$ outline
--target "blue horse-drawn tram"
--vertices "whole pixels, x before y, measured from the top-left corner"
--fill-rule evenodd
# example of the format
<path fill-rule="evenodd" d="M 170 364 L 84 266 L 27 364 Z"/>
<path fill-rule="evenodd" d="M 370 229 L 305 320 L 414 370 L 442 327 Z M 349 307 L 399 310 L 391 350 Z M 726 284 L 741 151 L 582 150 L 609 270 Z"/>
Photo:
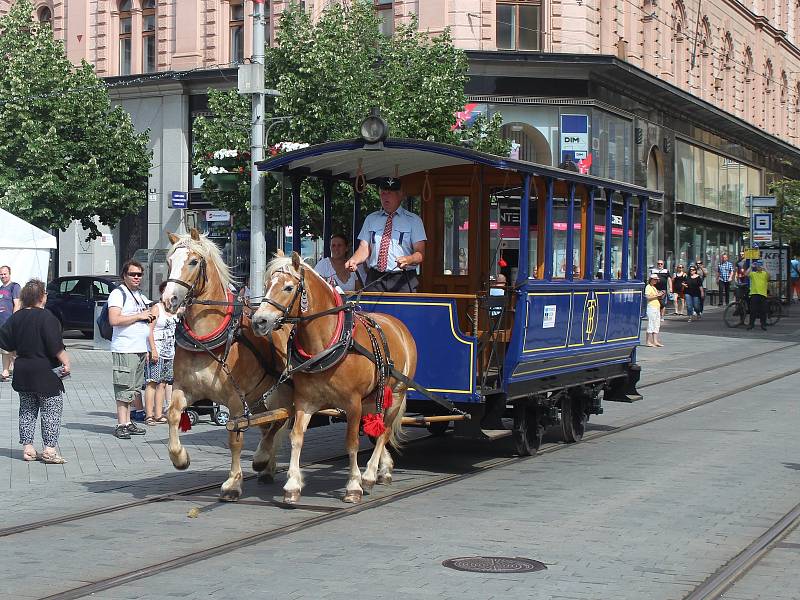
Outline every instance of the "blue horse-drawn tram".
<path fill-rule="evenodd" d="M 640 367 L 636 364 L 645 269 L 645 238 L 648 200 L 662 195 L 642 187 L 428 141 L 390 138 L 382 141 L 359 139 L 310 146 L 260 162 L 258 169 L 280 175 L 292 189 L 294 250 L 300 251 L 300 185 L 307 177 L 323 182 L 324 248 L 329 250 L 333 182 L 352 184 L 354 249 L 362 221 L 361 204 L 366 185 L 383 178 L 401 178 L 406 208 L 421 216 L 428 236 L 416 293 L 362 292 L 358 300 L 363 310 L 388 313 L 397 317 L 409 328 L 417 344 L 418 360 L 414 381 L 470 416 L 452 421 L 456 435 L 480 437 L 503 428 L 501 418 L 513 415 L 513 434 L 519 454 L 533 454 L 540 444 L 545 427 L 560 423 L 565 441 L 580 441 L 589 415 L 602 412 L 601 399 L 628 402 L 635 400 Z M 421 419 L 433 433 L 444 433 L 449 413 L 419 390 L 408 390 L 408 413 L 445 419 Z"/>

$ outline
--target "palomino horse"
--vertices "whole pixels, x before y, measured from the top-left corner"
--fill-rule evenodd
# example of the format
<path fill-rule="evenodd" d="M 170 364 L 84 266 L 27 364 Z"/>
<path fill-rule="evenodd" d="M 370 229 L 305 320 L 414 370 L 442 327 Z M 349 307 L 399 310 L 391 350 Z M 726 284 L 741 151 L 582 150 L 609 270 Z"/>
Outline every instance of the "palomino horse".
<path fill-rule="evenodd" d="M 269 264 L 265 277 L 265 297 L 252 319 L 253 330 L 260 336 L 268 335 L 288 322 L 296 322 L 293 345 L 303 358 L 323 356 L 340 342 L 345 353 L 339 360 L 331 359 L 332 364 L 323 370 L 305 372 L 300 368 L 293 372 L 295 420 L 291 433 L 291 457 L 284 497 L 286 502 L 295 503 L 299 500 L 303 484 L 300 457 L 304 434 L 312 415 L 319 410 L 329 408 L 344 410 L 347 416 L 346 448 L 350 459 L 350 468 L 344 502 L 359 502 L 365 489 L 370 490 L 375 483 L 390 483 L 393 461 L 385 445 L 397 445 L 405 407 L 407 386 L 390 375 L 385 380 L 385 390 L 390 390 L 391 406 L 385 413 L 386 429 L 377 436 L 373 453 L 362 478 L 357 461 L 362 402 L 374 402 L 382 378 L 374 362 L 366 356 L 350 349 L 344 312 L 354 310 L 342 304 L 341 299 L 335 290 L 312 269 L 301 263 L 300 257 L 295 252 L 291 257 L 277 257 Z M 415 374 L 417 357 L 415 342 L 405 325 L 393 316 L 377 313 L 360 315 L 356 313 L 351 338 L 359 345 L 378 355 L 384 364 L 391 360 L 396 370 L 409 378 Z M 368 324 L 370 320 L 378 325 L 385 337 L 385 345 L 380 333 Z"/>
<path fill-rule="evenodd" d="M 243 415 L 242 395 L 250 406 L 257 405 L 265 391 L 273 386 L 277 376 L 285 367 L 286 333 L 276 332 L 272 339 L 254 336 L 247 323 L 247 315 L 236 318 L 235 299 L 230 290 L 231 276 L 217 246 L 193 228 L 190 234 L 179 236 L 169 233 L 169 238 L 173 245 L 168 255 L 169 277 L 161 300 L 172 313 L 185 306 L 183 327 L 192 341 L 198 343 L 192 351 L 176 344 L 173 392 L 167 415 L 169 426 L 169 456 L 176 469 L 186 469 L 190 462 L 188 453 L 180 442 L 178 429 L 183 409 L 195 401 L 203 399 L 226 405 L 233 416 Z M 275 471 L 277 434 L 285 423 L 273 423 L 262 427 L 262 438 L 253 457 L 253 469 L 260 473 L 259 482 L 270 482 Z M 228 432 L 231 461 L 229 477 L 221 486 L 220 500 L 238 501 L 242 490 L 242 473 L 240 458 L 243 442 L 243 432 Z M 291 389 L 282 385 L 270 395 L 268 408 L 291 408 Z M 234 336 L 228 341 L 232 327 Z"/>

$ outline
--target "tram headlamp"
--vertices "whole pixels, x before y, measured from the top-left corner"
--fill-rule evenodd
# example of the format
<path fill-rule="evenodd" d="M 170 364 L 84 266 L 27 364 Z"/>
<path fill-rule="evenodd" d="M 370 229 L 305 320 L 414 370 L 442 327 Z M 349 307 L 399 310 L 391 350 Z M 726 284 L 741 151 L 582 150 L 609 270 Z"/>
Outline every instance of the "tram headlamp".
<path fill-rule="evenodd" d="M 382 149 L 382 143 L 388 136 L 388 126 L 385 120 L 381 118 L 380 113 L 378 108 L 374 107 L 370 110 L 370 114 L 362 123 L 360 129 L 361 138 L 366 142 L 365 148 L 372 149 Z"/>

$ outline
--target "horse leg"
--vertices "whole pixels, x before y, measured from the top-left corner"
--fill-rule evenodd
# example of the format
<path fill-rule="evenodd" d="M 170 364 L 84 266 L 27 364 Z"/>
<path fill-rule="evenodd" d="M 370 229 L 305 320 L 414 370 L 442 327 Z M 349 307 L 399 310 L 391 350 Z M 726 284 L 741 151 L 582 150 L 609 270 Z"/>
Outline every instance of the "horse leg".
<path fill-rule="evenodd" d="M 239 500 L 242 492 L 242 472 L 240 459 L 242 450 L 244 443 L 244 432 L 230 432 L 229 430 L 228 435 L 231 454 L 231 465 L 228 479 L 221 485 L 220 501 L 235 502 Z"/>
<path fill-rule="evenodd" d="M 361 473 L 357 462 L 359 446 L 359 429 L 361 418 L 361 397 L 356 397 L 350 401 L 350 407 L 347 411 L 346 449 L 350 459 L 350 471 L 344 498 L 344 502 L 357 503 L 361 501 L 363 494 L 363 490 L 361 484 Z M 378 442 L 382 436 L 380 436 Z"/>
<path fill-rule="evenodd" d="M 253 456 L 253 470 L 259 473 L 258 482 L 266 484 L 273 483 L 275 474 L 277 469 L 277 450 L 280 433 L 285 430 L 286 421 L 281 423 L 271 423 L 267 425 L 261 426 L 262 437 L 256 450 Z"/>
<path fill-rule="evenodd" d="M 401 438 L 402 418 L 405 412 L 406 394 L 406 390 L 394 395 L 393 407 L 389 409 L 387 416 L 387 431 L 385 434 L 387 443 L 383 446 L 380 458 L 376 483 L 383 484 L 389 485 L 392 481 L 392 473 L 394 465 L 393 460 L 387 446 L 390 444 L 397 445 L 401 442 Z"/>
<path fill-rule="evenodd" d="M 299 501 L 303 484 L 303 480 L 300 465 L 300 457 L 303 441 L 305 431 L 310 421 L 312 414 L 300 409 L 296 410 L 294 425 L 290 435 L 291 447 L 291 454 L 288 475 L 288 479 L 284 487 L 284 502 L 292 504 Z"/>
<path fill-rule="evenodd" d="M 379 467 L 382 463 L 382 457 L 384 452 L 386 452 L 386 443 L 389 437 L 389 431 L 387 430 L 376 439 L 374 449 L 368 462 L 361 482 L 364 491 L 371 492 L 375 484 L 378 477 L 378 471 Z"/>
<path fill-rule="evenodd" d="M 181 389 L 175 387 L 173 390 L 170 403 L 167 412 L 167 416 L 169 431 L 168 451 L 171 461 L 176 469 L 181 470 L 187 469 L 190 464 L 190 460 L 187 450 L 180 444 L 178 429 L 182 412 L 187 405 L 185 394 Z"/>

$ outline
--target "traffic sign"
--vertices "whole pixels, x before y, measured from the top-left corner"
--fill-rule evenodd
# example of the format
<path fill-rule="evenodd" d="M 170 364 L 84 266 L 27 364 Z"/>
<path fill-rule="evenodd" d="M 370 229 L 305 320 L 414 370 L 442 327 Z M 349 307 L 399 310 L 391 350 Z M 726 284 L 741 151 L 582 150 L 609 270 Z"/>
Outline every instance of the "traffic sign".
<path fill-rule="evenodd" d="M 184 209 L 188 208 L 188 193 L 180 191 L 171 191 L 171 207 L 174 209 Z"/>
<path fill-rule="evenodd" d="M 752 238 L 753 242 L 772 242 L 772 213 L 753 213 L 751 220 Z"/>
<path fill-rule="evenodd" d="M 777 200 L 775 196 L 747 196 L 748 200 L 751 207 L 777 207 Z"/>

